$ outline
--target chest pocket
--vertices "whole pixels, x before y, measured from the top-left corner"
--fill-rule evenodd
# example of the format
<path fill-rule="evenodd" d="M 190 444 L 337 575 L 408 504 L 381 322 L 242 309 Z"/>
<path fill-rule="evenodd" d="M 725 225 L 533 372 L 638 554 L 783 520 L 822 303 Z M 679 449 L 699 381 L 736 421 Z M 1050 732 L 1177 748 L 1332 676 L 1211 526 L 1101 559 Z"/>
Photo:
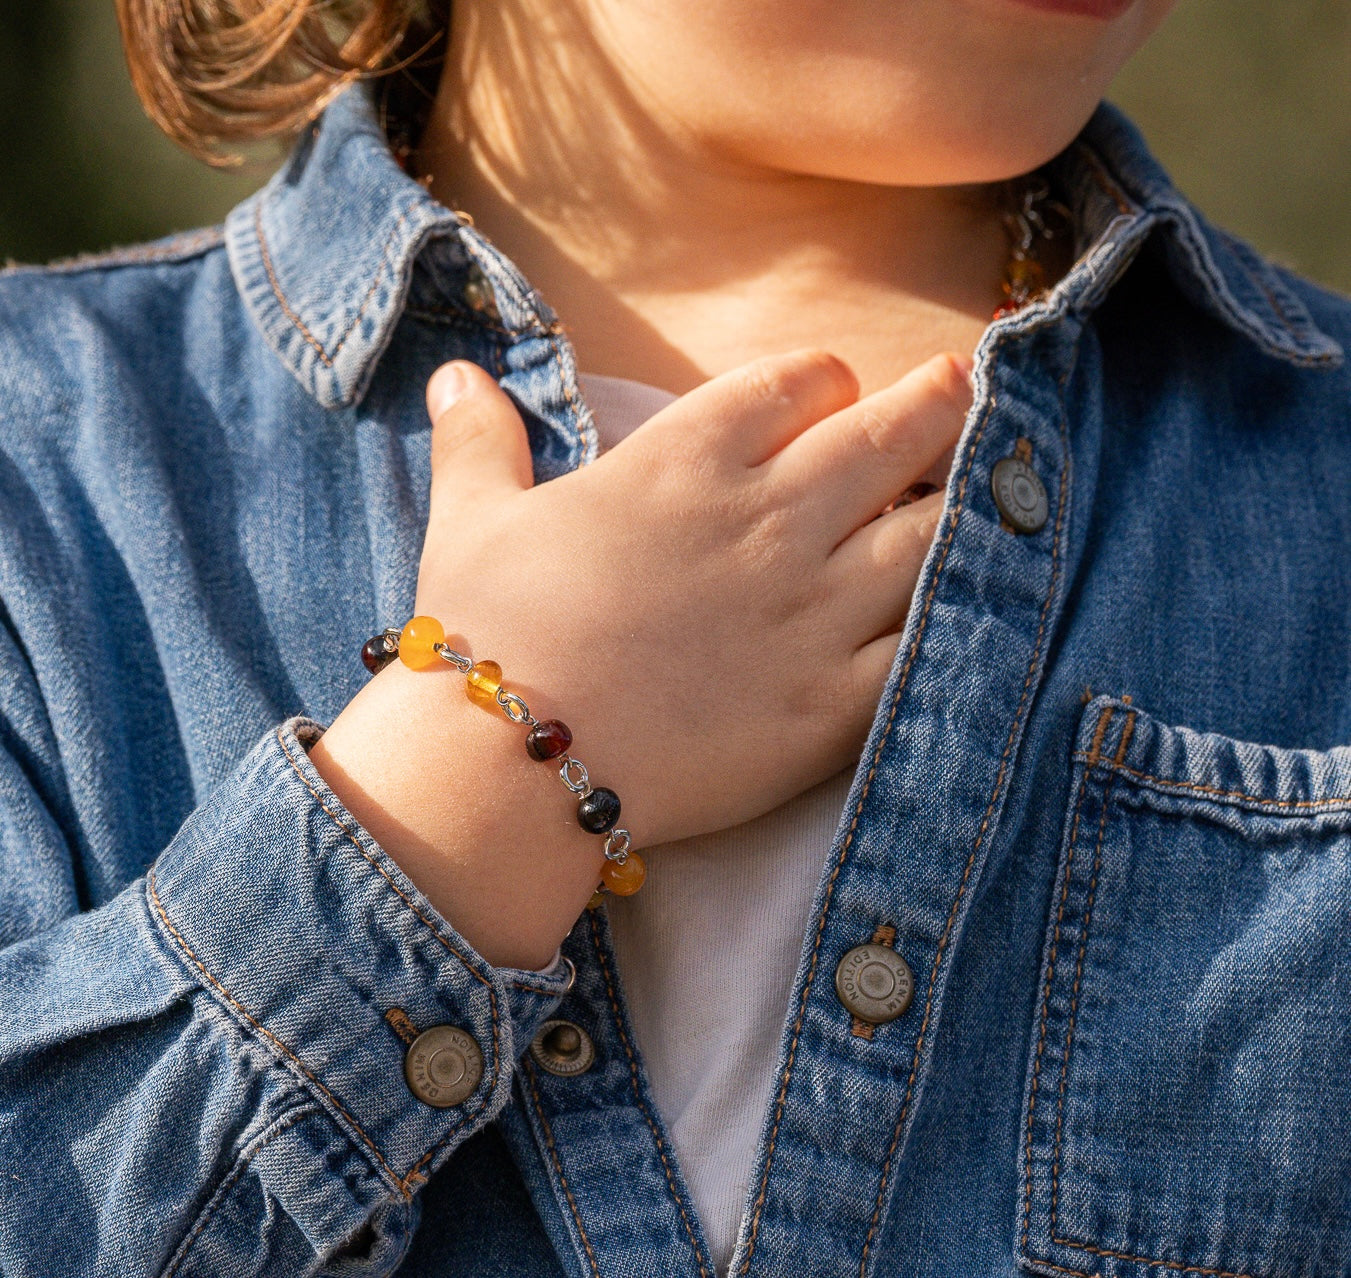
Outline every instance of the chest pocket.
<path fill-rule="evenodd" d="M 1351 1273 L 1351 747 L 1319 751 L 1276 748 L 1162 724 L 1123 701 L 1098 697 L 1084 710 L 1037 995 L 1022 1124 L 1017 1236 L 1021 1262 L 1036 1273 L 1121 1278 L 1203 1275 L 1213 1278 L 1324 1278 Z"/>

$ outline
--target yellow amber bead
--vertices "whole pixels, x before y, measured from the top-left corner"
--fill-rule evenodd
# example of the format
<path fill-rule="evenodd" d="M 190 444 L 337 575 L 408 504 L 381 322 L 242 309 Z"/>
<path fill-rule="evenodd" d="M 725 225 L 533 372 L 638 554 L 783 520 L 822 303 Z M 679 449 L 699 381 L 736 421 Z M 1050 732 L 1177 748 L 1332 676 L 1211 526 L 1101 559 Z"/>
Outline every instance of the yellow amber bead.
<path fill-rule="evenodd" d="M 603 906 L 605 902 L 607 894 L 598 889 L 591 897 L 587 904 L 586 908 L 591 911 L 597 910 Z"/>
<path fill-rule="evenodd" d="M 475 663 L 467 673 L 466 680 L 466 691 L 470 700 L 483 707 L 491 708 L 496 705 L 496 695 L 501 685 L 502 670 L 497 662 L 490 660 L 483 660 Z"/>
<path fill-rule="evenodd" d="M 611 893 L 618 896 L 630 896 L 637 892 L 643 885 L 646 875 L 645 863 L 637 852 L 630 851 L 626 860 L 622 863 L 607 861 L 601 871 L 602 880 Z"/>
<path fill-rule="evenodd" d="M 400 635 L 399 644 L 399 658 L 409 667 L 416 670 L 427 670 L 443 664 L 434 647 L 444 642 L 444 631 L 441 623 L 434 618 L 423 616 L 416 616 L 406 623 Z"/>

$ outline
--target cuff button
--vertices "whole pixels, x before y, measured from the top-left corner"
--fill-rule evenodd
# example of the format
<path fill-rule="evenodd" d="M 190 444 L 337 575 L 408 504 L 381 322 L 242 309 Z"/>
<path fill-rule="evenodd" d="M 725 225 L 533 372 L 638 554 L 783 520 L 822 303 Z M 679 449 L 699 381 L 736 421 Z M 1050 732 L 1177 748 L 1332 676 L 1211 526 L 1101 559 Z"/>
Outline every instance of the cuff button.
<path fill-rule="evenodd" d="M 484 1073 L 484 1059 L 480 1047 L 467 1032 L 455 1026 L 442 1025 L 429 1028 L 417 1036 L 407 1050 L 404 1063 L 405 1078 L 412 1094 L 423 1103 L 436 1108 L 454 1107 L 466 1100 L 478 1087 Z"/>

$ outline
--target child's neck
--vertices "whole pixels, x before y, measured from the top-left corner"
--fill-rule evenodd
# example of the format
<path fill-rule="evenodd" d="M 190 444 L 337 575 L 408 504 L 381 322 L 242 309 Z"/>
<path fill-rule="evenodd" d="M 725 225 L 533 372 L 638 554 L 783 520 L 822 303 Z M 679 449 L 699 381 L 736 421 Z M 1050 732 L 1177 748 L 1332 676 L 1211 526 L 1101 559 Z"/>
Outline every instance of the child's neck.
<path fill-rule="evenodd" d="M 471 40 L 457 28 L 433 113 L 416 158 L 440 200 L 470 213 L 479 229 L 514 261 L 563 319 L 584 370 L 645 381 L 679 393 L 754 357 L 808 345 L 828 348 L 853 365 L 866 395 L 940 350 L 972 352 L 1000 299 L 999 281 L 1010 249 L 991 187 L 891 187 L 801 175 L 747 163 L 659 127 L 598 67 L 586 46 L 535 33 L 526 49 L 488 20 L 478 23 Z"/>

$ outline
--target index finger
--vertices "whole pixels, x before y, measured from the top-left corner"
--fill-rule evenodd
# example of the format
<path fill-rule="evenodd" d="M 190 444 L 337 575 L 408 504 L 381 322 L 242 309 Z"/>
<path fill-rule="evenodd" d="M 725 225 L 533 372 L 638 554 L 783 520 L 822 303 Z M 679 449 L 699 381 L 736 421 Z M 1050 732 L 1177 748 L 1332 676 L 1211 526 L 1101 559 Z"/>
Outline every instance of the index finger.
<path fill-rule="evenodd" d="M 763 357 L 711 378 L 666 407 L 613 447 L 610 453 L 655 442 L 686 450 L 718 454 L 749 468 L 762 463 L 818 421 L 858 401 L 859 381 L 846 363 L 825 350 L 806 348 Z"/>

